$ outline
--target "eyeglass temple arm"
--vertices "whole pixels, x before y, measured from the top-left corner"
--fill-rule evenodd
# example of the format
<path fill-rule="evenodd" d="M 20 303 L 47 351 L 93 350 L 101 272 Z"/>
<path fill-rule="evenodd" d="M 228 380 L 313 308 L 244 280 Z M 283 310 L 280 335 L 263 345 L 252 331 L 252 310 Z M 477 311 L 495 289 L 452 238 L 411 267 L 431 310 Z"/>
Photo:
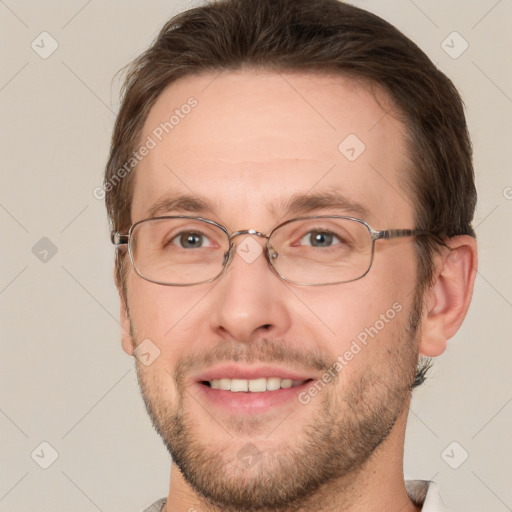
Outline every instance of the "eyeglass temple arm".
<path fill-rule="evenodd" d="M 374 240 L 383 239 L 390 239 L 402 237 L 417 236 L 425 236 L 432 235 L 432 233 L 428 231 L 422 230 L 397 229 L 396 229 L 391 230 L 377 231 L 373 231 L 372 233 Z"/>
<path fill-rule="evenodd" d="M 123 234 L 119 233 L 119 231 L 114 230 L 112 231 L 111 232 L 111 241 L 115 246 L 119 246 L 124 244 L 128 244 L 129 239 L 129 235 L 127 234 Z"/>

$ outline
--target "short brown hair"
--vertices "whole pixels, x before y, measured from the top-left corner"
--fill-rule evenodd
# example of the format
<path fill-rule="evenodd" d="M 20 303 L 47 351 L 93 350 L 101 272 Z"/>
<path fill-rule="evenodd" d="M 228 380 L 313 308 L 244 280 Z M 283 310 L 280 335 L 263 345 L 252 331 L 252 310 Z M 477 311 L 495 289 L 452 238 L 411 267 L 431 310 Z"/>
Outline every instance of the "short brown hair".
<path fill-rule="evenodd" d="M 126 233 L 132 223 L 130 212 L 133 193 L 133 171 L 112 187 L 116 174 L 134 152 L 150 109 L 166 86 L 180 78 L 201 73 L 256 68 L 277 71 L 327 72 L 343 74 L 374 85 L 385 91 L 395 103 L 406 130 L 411 170 L 404 182 L 415 208 L 416 227 L 435 233 L 440 239 L 419 237 L 415 246 L 418 259 L 418 284 L 425 287 L 432 281 L 432 257 L 441 240 L 460 234 L 475 235 L 471 227 L 476 201 L 471 149 L 461 98 L 453 84 L 414 43 L 393 26 L 372 13 L 335 0 L 223 0 L 189 10 L 169 20 L 163 27 L 150 48 L 129 65 L 122 91 L 122 103 L 114 128 L 104 183 L 106 205 L 112 228 Z M 124 257 L 118 253 L 116 264 L 116 281 L 126 299 L 125 276 L 123 268 Z"/>

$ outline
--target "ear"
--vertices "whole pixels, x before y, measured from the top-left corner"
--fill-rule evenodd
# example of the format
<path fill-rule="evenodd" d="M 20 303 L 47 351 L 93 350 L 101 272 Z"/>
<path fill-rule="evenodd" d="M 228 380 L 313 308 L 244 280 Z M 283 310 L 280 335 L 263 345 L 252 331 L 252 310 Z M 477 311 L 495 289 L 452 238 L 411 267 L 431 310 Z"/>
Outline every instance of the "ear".
<path fill-rule="evenodd" d="M 128 307 L 122 290 L 122 286 L 118 279 L 117 266 L 114 267 L 114 278 L 120 301 L 120 314 L 121 336 L 121 342 L 123 350 L 129 355 L 133 357 L 134 348 L 134 344 L 131 333 L 131 326 Z"/>
<path fill-rule="evenodd" d="M 123 298 L 120 295 L 120 313 L 121 335 L 121 342 L 123 350 L 129 355 L 133 357 L 134 348 L 134 344 L 133 339 L 130 333 L 130 322 L 128 310 Z"/>
<path fill-rule="evenodd" d="M 449 248 L 443 250 L 441 254 L 435 257 L 435 272 L 433 284 L 425 293 L 419 349 L 420 354 L 430 357 L 438 356 L 445 351 L 448 340 L 455 335 L 462 323 L 469 308 L 473 292 L 474 283 L 477 271 L 477 246 L 476 241 L 472 236 L 462 235 L 448 239 L 446 243 Z"/>

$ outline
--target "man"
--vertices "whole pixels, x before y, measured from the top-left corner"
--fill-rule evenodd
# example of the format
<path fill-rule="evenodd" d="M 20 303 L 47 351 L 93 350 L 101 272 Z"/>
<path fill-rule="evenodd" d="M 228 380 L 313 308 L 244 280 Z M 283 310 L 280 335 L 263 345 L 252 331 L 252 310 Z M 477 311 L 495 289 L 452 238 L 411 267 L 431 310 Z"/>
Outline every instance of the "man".
<path fill-rule="evenodd" d="M 440 355 L 461 324 L 471 300 L 477 260 L 472 220 L 476 200 L 470 146 L 461 101 L 453 85 L 411 41 L 379 17 L 335 0 L 229 0 L 189 10 L 166 23 L 153 45 L 129 67 L 104 183 L 113 241 L 117 246 L 116 281 L 121 296 L 122 349 L 134 356 L 145 405 L 173 460 L 168 497 L 155 503 L 147 511 L 445 511 L 434 484 L 404 481 L 402 465 L 406 420 L 412 389 L 425 379 L 428 357 Z"/>

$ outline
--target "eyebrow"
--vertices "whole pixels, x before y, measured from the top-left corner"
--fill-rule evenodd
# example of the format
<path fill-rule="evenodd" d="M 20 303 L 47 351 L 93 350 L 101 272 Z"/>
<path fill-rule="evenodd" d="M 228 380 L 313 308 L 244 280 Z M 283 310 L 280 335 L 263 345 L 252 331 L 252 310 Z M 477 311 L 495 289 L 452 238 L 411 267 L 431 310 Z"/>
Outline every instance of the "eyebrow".
<path fill-rule="evenodd" d="M 325 191 L 320 193 L 310 194 L 296 194 L 276 205 L 271 203 L 268 210 L 275 216 L 281 216 L 296 215 L 315 212 L 323 209 L 338 210 L 358 216 L 365 220 L 371 215 L 368 208 L 362 204 L 351 199 L 336 191 Z M 165 196 L 154 203 L 147 211 L 147 219 L 172 212 L 186 212 L 198 214 L 215 213 L 217 209 L 215 205 L 207 199 L 196 195 L 182 194 Z"/>
<path fill-rule="evenodd" d="M 147 217 L 151 218 L 174 211 L 181 211 L 193 213 L 215 212 L 215 206 L 208 200 L 195 195 L 183 194 L 182 195 L 172 196 L 165 196 L 154 203 L 147 211 Z"/>
<path fill-rule="evenodd" d="M 347 197 L 341 193 L 336 191 L 325 191 L 320 193 L 310 194 L 298 194 L 294 195 L 280 206 L 277 210 L 283 211 L 283 215 L 308 213 L 323 209 L 328 209 L 341 210 L 345 213 L 353 214 L 362 217 L 363 220 L 370 216 L 370 212 L 368 208 L 362 204 Z M 275 213 L 277 213 L 275 206 L 270 209 Z"/>

